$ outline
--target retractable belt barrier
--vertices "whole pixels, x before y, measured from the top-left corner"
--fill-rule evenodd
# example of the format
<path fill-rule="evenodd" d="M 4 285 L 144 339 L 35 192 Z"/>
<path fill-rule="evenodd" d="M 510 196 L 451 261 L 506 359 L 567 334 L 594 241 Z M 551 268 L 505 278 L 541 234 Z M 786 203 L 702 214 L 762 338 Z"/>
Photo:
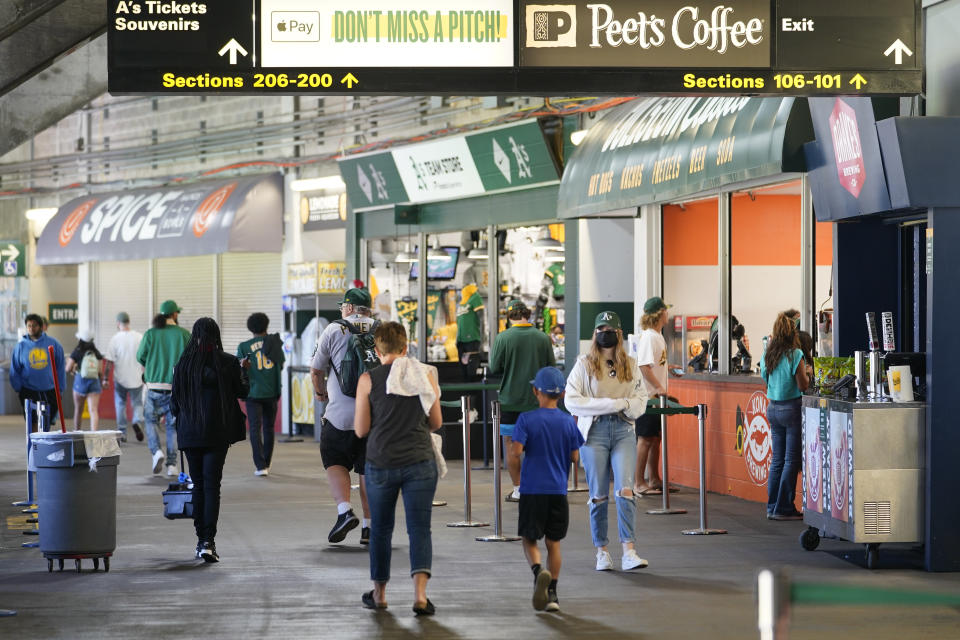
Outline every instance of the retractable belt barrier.
<path fill-rule="evenodd" d="M 27 475 L 27 496 L 26 500 L 14 502 L 12 506 L 26 506 L 21 512 L 25 514 L 38 514 L 37 499 L 34 488 L 36 472 L 29 470 L 29 462 L 31 445 L 30 438 L 32 427 L 33 413 L 36 418 L 37 430 L 41 432 L 49 431 L 49 410 L 48 403 L 41 401 L 34 401 L 30 399 L 24 399 L 24 410 L 26 433 Z M 35 541 L 21 543 L 23 548 L 37 548 L 40 544 Z M 34 536 L 39 535 L 39 529 L 35 528 L 21 532 L 25 535 Z M 35 517 L 27 520 L 27 524 L 37 524 L 39 520 Z"/>
<path fill-rule="evenodd" d="M 476 537 L 476 541 L 488 542 L 517 541 L 521 539 L 516 536 L 504 536 L 500 533 L 502 529 L 501 486 L 501 439 L 499 432 L 501 417 L 501 409 L 499 401 L 492 403 L 492 413 L 494 430 L 493 445 L 494 473 L 493 489 L 494 493 L 494 535 Z"/>
<path fill-rule="evenodd" d="M 470 438 L 470 396 L 464 394 L 461 398 L 463 445 L 464 491 L 464 520 L 457 522 L 446 523 L 448 527 L 476 527 L 489 526 L 489 523 L 474 521 L 472 517 L 471 493 Z"/>
<path fill-rule="evenodd" d="M 657 515 L 664 515 L 683 514 L 687 513 L 686 509 L 676 508 L 670 508 L 670 495 L 668 455 L 668 432 L 666 422 L 666 416 L 672 413 L 687 413 L 686 408 L 677 404 L 673 407 L 668 406 L 668 398 L 661 396 L 659 400 L 659 407 L 650 405 L 655 399 L 649 400 L 646 412 L 652 415 L 660 414 L 661 430 L 661 471 L 662 493 L 662 508 L 647 510 L 646 514 Z M 642 475 L 644 470 L 637 469 L 635 473 Z"/>
<path fill-rule="evenodd" d="M 763 569 L 757 573 L 757 585 L 758 629 L 761 640 L 784 640 L 788 637 L 791 608 L 794 604 L 854 606 L 937 606 L 960 607 L 960 593 L 925 592 L 912 590 L 880 587 L 806 582 L 792 582 L 786 572 Z"/>

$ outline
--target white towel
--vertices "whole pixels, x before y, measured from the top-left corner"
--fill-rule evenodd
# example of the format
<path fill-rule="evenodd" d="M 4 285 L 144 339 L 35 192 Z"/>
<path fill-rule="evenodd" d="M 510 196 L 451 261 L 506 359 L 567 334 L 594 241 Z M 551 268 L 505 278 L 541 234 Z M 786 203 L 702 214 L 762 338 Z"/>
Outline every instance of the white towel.
<path fill-rule="evenodd" d="M 437 398 L 430 378 L 437 380 L 437 371 L 435 367 L 421 363 L 414 358 L 406 357 L 398 357 L 393 362 L 386 383 L 386 393 L 404 396 L 418 396 L 425 414 L 429 414 L 430 410 Z"/>

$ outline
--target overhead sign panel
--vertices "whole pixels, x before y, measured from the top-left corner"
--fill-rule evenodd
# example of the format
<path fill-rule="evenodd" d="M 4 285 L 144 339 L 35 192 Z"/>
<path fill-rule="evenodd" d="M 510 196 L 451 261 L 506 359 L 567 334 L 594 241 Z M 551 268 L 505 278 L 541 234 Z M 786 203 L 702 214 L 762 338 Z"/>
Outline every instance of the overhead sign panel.
<path fill-rule="evenodd" d="M 174 0 L 119 0 L 108 4 L 109 89 L 112 93 L 447 94 L 567 94 L 585 92 L 652 94 L 908 95 L 922 92 L 920 0 L 613 0 L 554 3 L 543 0 L 355 0 L 207 0 L 199 3 Z"/>

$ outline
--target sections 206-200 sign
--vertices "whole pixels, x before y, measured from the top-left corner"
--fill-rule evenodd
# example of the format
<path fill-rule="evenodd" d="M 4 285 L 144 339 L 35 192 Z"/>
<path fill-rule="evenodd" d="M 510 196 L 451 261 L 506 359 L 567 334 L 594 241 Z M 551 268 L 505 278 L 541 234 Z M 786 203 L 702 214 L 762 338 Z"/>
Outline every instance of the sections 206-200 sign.
<path fill-rule="evenodd" d="M 922 91 L 920 0 L 710 0 L 612 0 L 558 4 L 525 0 L 413 0 L 401 6 L 390 0 L 222 0 L 182 2 L 174 0 L 119 0 L 109 5 L 109 90 L 114 93 L 216 93 L 567 94 L 580 92 L 701 94 L 710 93 L 769 94 L 913 94 Z"/>

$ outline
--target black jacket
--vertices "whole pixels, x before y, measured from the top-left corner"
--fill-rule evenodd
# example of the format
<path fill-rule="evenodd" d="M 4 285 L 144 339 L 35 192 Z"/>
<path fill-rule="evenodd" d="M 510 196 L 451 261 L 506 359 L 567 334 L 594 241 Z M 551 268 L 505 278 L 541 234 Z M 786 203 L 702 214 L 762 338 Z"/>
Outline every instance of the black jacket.
<path fill-rule="evenodd" d="M 249 383 L 246 373 L 241 367 L 237 358 L 224 352 L 219 352 L 218 356 L 221 360 L 222 381 L 218 379 L 216 372 L 212 367 L 205 367 L 202 374 L 201 387 L 203 410 L 208 419 L 204 421 L 197 415 L 190 415 L 190 408 L 179 404 L 175 388 L 171 396 L 171 410 L 176 419 L 176 427 L 179 449 L 203 447 L 223 447 L 238 441 L 245 439 L 245 417 L 241 410 L 238 400 L 246 398 L 249 391 Z M 225 386 L 226 412 L 221 411 L 219 388 L 221 381 Z M 174 385 L 178 384 L 178 375 L 174 372 Z"/>

